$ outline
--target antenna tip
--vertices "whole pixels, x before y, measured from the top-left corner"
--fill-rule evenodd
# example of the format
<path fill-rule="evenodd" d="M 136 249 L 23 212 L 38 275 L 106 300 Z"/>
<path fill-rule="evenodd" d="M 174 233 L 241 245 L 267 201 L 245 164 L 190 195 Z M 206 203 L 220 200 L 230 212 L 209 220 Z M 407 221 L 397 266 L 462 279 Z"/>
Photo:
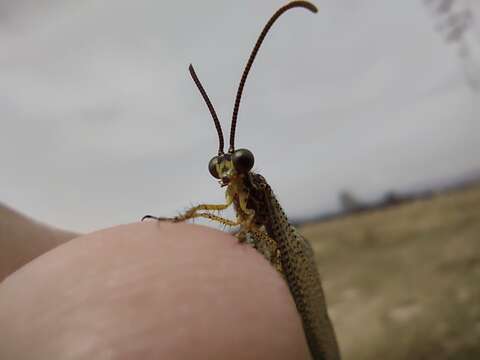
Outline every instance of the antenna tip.
<path fill-rule="evenodd" d="M 291 4 L 295 6 L 297 6 L 305 8 L 309 10 L 314 13 L 317 13 L 318 11 L 317 7 L 313 4 L 307 1 L 293 1 Z"/>

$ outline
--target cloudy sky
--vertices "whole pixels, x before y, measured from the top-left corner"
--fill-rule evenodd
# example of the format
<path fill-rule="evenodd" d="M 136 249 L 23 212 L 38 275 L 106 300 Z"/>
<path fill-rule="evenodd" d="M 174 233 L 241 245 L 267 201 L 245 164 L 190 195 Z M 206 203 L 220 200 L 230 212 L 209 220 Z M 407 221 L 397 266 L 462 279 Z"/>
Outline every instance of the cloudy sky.
<path fill-rule="evenodd" d="M 236 87 L 249 52 L 266 20 L 285 1 L 267 0 L 179 2 L 152 0 L 126 1 L 0 0 L 0 201 L 35 218 L 57 226 L 82 231 L 138 220 L 143 214 L 172 215 L 197 202 L 222 203 L 224 195 L 206 168 L 217 147 L 216 133 L 209 114 L 186 70 L 191 61 L 217 109 L 227 136 Z M 446 43 L 445 14 L 435 14 L 435 0 L 413 0 L 395 1 L 326 0 L 315 2 L 320 12 L 315 15 L 298 8 L 282 16 L 266 39 L 247 82 L 240 110 L 236 144 L 254 151 L 257 171 L 266 177 L 290 216 L 297 218 L 339 209 L 338 192 L 348 190 L 364 201 L 379 199 L 386 191 L 406 192 L 444 186 L 480 174 L 480 92 L 474 87 L 480 76 L 480 27 L 474 21 L 459 43 Z M 478 19 L 480 10 L 474 2 L 458 1 L 452 11 L 462 12 L 468 5 Z"/>

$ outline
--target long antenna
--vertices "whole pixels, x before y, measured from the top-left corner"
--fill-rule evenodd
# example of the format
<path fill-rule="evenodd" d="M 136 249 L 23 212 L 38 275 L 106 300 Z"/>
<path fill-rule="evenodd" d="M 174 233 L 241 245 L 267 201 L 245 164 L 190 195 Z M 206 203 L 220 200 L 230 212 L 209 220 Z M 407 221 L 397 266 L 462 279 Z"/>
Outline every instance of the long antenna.
<path fill-rule="evenodd" d="M 202 96 L 207 105 L 213 119 L 217 132 L 219 140 L 219 146 L 218 155 L 222 155 L 224 153 L 223 148 L 224 150 L 224 141 L 222 129 L 218 118 L 214 108 L 208 96 L 196 74 L 191 63 L 189 66 L 189 71 L 191 76 Z"/>
<path fill-rule="evenodd" d="M 233 113 L 230 134 L 230 141 L 229 152 L 233 152 L 234 150 L 235 131 L 240 103 L 241 98 L 246 79 L 254 60 L 261 45 L 268 32 L 276 20 L 285 12 L 292 8 L 301 7 L 309 10 L 315 14 L 318 10 L 314 5 L 306 1 L 292 1 L 275 12 L 275 13 L 269 20 L 263 29 L 251 53 L 244 70 L 238 88 Z"/>

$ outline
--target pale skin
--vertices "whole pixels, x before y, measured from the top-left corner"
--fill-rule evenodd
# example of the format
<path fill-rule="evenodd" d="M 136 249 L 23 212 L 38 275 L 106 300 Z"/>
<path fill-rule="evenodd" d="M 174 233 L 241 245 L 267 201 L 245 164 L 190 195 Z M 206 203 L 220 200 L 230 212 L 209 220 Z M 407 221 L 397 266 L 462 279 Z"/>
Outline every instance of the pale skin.
<path fill-rule="evenodd" d="M 300 319 L 287 286 L 278 272 L 256 251 L 227 233 L 196 225 L 151 221 L 146 221 L 103 230 L 69 240 L 66 232 L 54 242 L 44 233 L 30 233 L 20 241 L 28 247 L 39 249 L 33 262 L 27 257 L 1 269 L 10 269 L 9 275 L 0 285 L 0 359 L 253 359 L 310 359 Z M 13 248 L 9 243 L 21 237 L 22 231 L 7 233 L 0 228 L 0 252 Z M 8 263 L 8 256 L 2 256 L 2 261 Z M 55 246 L 53 250 L 40 254 Z"/>

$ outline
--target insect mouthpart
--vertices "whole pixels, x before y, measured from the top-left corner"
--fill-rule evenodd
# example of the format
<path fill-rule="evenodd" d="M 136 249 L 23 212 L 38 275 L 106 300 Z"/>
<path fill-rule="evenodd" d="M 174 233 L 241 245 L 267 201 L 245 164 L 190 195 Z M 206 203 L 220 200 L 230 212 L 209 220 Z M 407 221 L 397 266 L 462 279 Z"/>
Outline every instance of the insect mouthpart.
<path fill-rule="evenodd" d="M 209 171 L 213 177 L 221 180 L 219 182 L 222 187 L 228 185 L 231 181 L 237 174 L 234 167 L 231 154 L 220 154 L 212 158 L 209 163 Z"/>
<path fill-rule="evenodd" d="M 221 187 L 223 187 L 228 186 L 230 182 L 230 178 L 226 177 L 222 178 L 219 182 Z"/>
<path fill-rule="evenodd" d="M 244 149 L 233 150 L 233 153 L 222 154 L 222 153 L 216 156 L 211 159 L 208 166 L 210 174 L 215 178 L 220 179 L 220 183 L 222 187 L 227 185 L 235 178 L 247 174 L 252 168 L 254 164 L 254 157 L 251 151 Z"/>

